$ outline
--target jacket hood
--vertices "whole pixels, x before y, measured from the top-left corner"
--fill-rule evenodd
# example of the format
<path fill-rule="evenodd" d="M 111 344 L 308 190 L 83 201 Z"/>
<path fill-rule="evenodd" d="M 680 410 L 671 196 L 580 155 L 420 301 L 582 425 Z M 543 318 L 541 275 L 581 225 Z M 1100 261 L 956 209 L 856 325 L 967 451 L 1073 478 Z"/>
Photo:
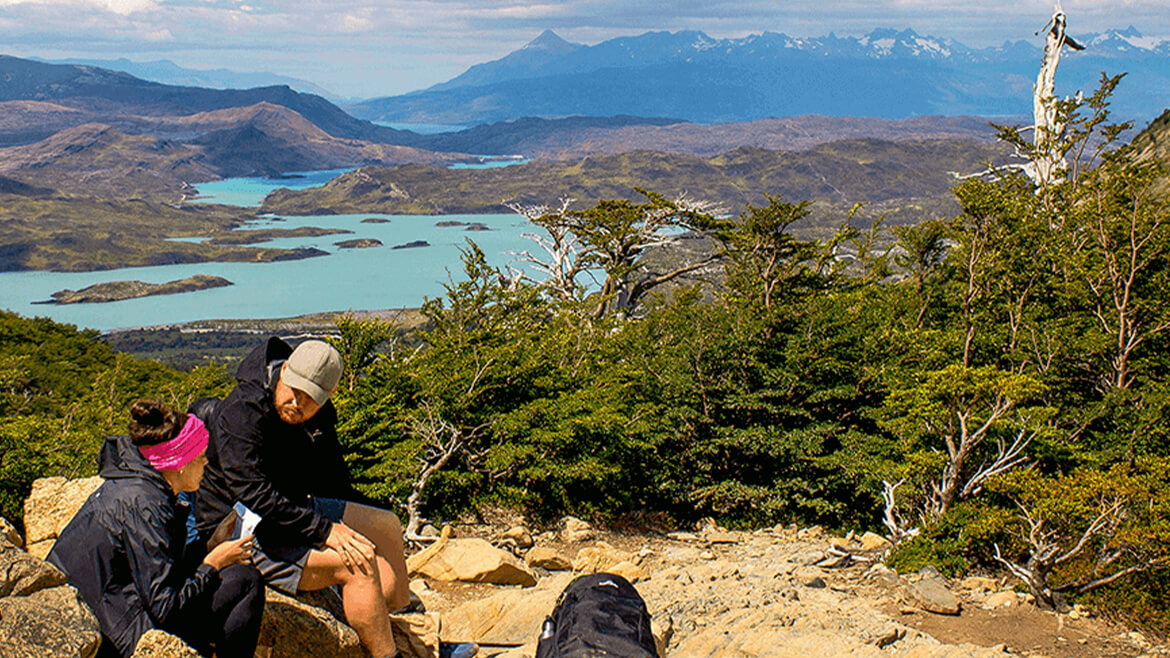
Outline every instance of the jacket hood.
<path fill-rule="evenodd" d="M 129 478 L 139 478 L 156 483 L 173 495 L 173 491 L 170 485 L 142 454 L 127 435 L 109 436 L 103 445 L 99 454 L 99 474 L 103 479 L 110 480 Z"/>
<path fill-rule="evenodd" d="M 292 348 L 284 341 L 277 337 L 271 337 L 262 344 L 253 349 L 243 360 L 237 370 L 236 379 L 240 382 L 252 382 L 266 389 L 268 382 L 268 364 L 277 360 L 287 359 L 292 354 Z"/>

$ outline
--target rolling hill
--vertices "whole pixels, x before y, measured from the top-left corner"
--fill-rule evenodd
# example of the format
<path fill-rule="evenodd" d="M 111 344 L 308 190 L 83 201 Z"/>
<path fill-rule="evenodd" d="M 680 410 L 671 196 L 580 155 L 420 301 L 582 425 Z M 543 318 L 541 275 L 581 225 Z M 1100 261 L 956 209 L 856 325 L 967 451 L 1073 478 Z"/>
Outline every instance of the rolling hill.
<path fill-rule="evenodd" d="M 824 226 L 840 224 L 854 203 L 867 203 L 866 217 L 885 214 L 891 223 L 917 222 L 927 216 L 947 216 L 958 210 L 950 190 L 955 181 L 950 171 L 970 172 L 982 169 L 990 161 L 1003 162 L 1007 152 L 1002 145 L 961 140 L 889 141 L 866 139 L 834 142 L 795 152 L 744 147 L 713 157 L 639 151 L 613 155 L 592 156 L 569 162 L 527 164 L 495 169 L 456 170 L 417 165 L 363 168 L 340 176 L 321 187 L 302 190 L 278 189 L 267 197 L 260 211 L 285 214 L 357 213 L 366 212 L 419 214 L 508 212 L 505 203 L 551 204 L 562 198 L 573 198 L 583 208 L 605 198 L 639 198 L 632 188 L 641 187 L 672 197 L 681 195 L 718 202 L 727 213 L 739 213 L 746 204 L 766 204 L 765 193 L 778 194 L 789 200 L 817 200 L 816 222 Z"/>
<path fill-rule="evenodd" d="M 333 137 L 289 108 L 264 102 L 252 106 L 220 110 L 181 117 L 116 115 L 109 123 L 96 121 L 65 127 L 36 142 L 0 148 L 0 174 L 33 185 L 51 187 L 71 195 L 107 198 L 158 198 L 175 202 L 189 191 L 186 184 L 237 176 L 279 175 L 284 172 L 352 167 L 365 164 L 398 164 L 407 163 L 448 164 L 466 157 L 406 147 Z M 71 123 L 80 117 L 68 114 Z"/>
<path fill-rule="evenodd" d="M 49 64 L 0 54 L 0 78 L 6 82 L 0 86 L 0 101 L 41 101 L 70 109 L 103 115 L 181 116 L 229 108 L 246 107 L 265 102 L 291 109 L 330 135 L 340 138 L 392 143 L 399 132 L 356 119 L 321 97 L 295 91 L 284 85 L 240 90 L 232 89 L 225 90 L 166 85 L 139 79 L 125 73 L 90 66 Z"/>

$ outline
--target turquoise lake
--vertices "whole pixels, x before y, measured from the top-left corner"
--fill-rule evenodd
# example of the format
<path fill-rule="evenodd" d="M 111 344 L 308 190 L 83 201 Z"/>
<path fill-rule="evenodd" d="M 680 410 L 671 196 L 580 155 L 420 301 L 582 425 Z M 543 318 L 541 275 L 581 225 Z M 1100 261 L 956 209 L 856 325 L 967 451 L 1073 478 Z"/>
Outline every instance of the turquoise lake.
<path fill-rule="evenodd" d="M 26 316 L 43 316 L 84 327 L 105 330 L 209 319 L 286 317 L 316 312 L 417 307 L 428 297 L 441 296 L 444 282 L 463 278 L 460 250 L 470 237 L 483 249 L 491 264 L 501 267 L 514 260 L 516 252 L 531 249 L 536 245 L 520 235 L 534 228 L 519 215 L 479 215 L 405 216 L 370 214 L 354 214 L 263 219 L 248 223 L 244 228 L 293 228 L 304 226 L 346 229 L 353 233 L 306 238 L 283 238 L 256 246 L 287 248 L 317 247 L 330 255 L 296 261 L 269 263 L 204 263 L 132 268 L 86 273 L 16 272 L 0 274 L 0 306 Z M 234 286 L 174 295 L 154 296 L 109 303 L 55 306 L 35 304 L 61 289 L 79 289 L 102 281 L 133 280 L 161 283 L 198 274 L 221 276 L 233 282 Z M 305 172 L 301 177 L 274 179 L 234 179 L 198 185 L 201 201 L 254 207 L 271 190 L 281 186 L 295 188 L 319 185 L 341 172 Z M 357 238 L 377 238 L 384 246 L 361 249 L 340 249 L 334 243 Z M 465 226 L 435 226 L 440 222 L 480 223 L 491 230 L 467 231 Z M 430 243 L 428 247 L 397 249 L 391 247 L 420 240 Z M 390 223 L 361 223 L 366 218 L 390 219 Z"/>

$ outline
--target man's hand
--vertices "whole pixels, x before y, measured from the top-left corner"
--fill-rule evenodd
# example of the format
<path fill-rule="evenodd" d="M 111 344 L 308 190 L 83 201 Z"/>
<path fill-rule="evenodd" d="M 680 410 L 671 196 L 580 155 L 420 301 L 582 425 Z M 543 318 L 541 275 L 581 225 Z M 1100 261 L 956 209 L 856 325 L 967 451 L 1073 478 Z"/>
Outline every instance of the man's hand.
<path fill-rule="evenodd" d="M 239 563 L 250 564 L 252 559 L 253 545 L 253 537 L 250 535 L 236 540 L 226 541 L 218 545 L 207 554 L 203 562 L 212 566 L 218 571 L 228 566 Z"/>
<path fill-rule="evenodd" d="M 375 545 L 366 537 L 340 522 L 334 522 L 325 543 L 326 547 L 332 549 L 340 555 L 345 565 L 352 571 L 355 567 L 365 573 L 369 573 L 375 557 Z"/>

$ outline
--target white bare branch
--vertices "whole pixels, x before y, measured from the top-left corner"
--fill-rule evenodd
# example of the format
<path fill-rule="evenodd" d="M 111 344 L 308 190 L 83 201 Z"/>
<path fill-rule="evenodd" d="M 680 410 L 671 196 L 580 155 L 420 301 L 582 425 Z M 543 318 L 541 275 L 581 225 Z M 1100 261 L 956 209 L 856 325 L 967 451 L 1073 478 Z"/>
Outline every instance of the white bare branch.
<path fill-rule="evenodd" d="M 1011 445 L 1007 445 L 1002 438 L 997 437 L 997 452 L 995 458 L 989 463 L 983 464 L 967 481 L 960 492 L 960 498 L 966 498 L 977 494 L 982 490 L 982 486 L 988 479 L 1012 469 L 1024 463 L 1027 459 L 1022 453 L 1037 435 L 1037 431 L 1028 431 L 1026 424 L 1021 423 L 1021 427 L 1017 432 Z"/>
<path fill-rule="evenodd" d="M 419 457 L 422 467 L 405 504 L 408 520 L 404 533 L 406 540 L 416 542 L 425 542 L 433 539 L 419 535 L 419 529 L 425 521 L 421 515 L 421 503 L 424 490 L 431 477 L 442 468 L 457 454 L 466 449 L 470 439 L 477 435 L 480 427 L 466 433 L 450 423 L 428 405 L 421 410 L 422 415 L 411 417 L 409 432 L 423 441 L 423 454 Z"/>

